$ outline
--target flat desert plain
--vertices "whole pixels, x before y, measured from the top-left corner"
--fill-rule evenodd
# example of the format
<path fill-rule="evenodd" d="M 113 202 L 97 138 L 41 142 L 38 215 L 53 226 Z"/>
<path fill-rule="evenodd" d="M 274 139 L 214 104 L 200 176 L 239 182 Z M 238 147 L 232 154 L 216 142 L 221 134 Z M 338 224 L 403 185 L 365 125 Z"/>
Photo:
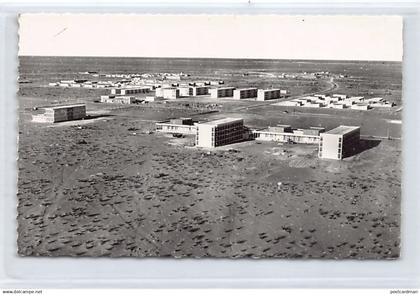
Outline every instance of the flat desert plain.
<path fill-rule="evenodd" d="M 399 258 L 400 248 L 401 149 L 400 130 L 383 122 L 401 118 L 397 111 L 370 111 L 308 110 L 304 112 L 251 101 L 219 102 L 218 112 L 210 112 L 177 105 L 189 100 L 161 105 L 139 105 L 127 106 L 105 105 L 92 102 L 99 94 L 93 91 L 69 93 L 65 88 L 49 92 L 41 84 L 48 79 L 43 72 L 30 74 L 26 71 L 27 78 L 43 77 L 42 82 L 22 86 L 19 95 L 18 223 L 18 254 L 25 256 L 120 256 L 225 257 L 340 258 L 370 259 Z M 334 127 L 338 124 L 362 124 L 363 139 L 358 153 L 341 161 L 321 160 L 317 157 L 318 146 L 247 141 L 211 150 L 195 148 L 193 135 L 180 138 L 154 132 L 154 122 L 181 116 L 200 120 L 231 116 L 244 117 L 246 125 L 257 127 L 289 122 L 294 127 L 319 126 Z M 53 124 L 39 124 L 31 121 L 32 107 L 49 104 L 56 100 L 86 102 L 89 117 L 85 120 Z M 390 132 L 394 138 L 386 139 Z"/>

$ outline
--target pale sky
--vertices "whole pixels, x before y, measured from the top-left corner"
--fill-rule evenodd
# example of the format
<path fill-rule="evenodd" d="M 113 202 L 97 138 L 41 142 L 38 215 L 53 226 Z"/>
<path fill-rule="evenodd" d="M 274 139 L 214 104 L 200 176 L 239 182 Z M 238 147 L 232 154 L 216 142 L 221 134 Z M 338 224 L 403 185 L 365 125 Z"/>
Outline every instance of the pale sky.
<path fill-rule="evenodd" d="M 403 52 L 402 29 L 402 18 L 398 16 L 290 16 L 268 15 L 187 15 L 115 14 L 22 14 L 19 19 L 20 27 L 19 55 L 58 56 L 116 56 L 139 57 L 198 57 L 221 58 L 304 59 L 365 60 L 380 60 L 401 61 Z"/>

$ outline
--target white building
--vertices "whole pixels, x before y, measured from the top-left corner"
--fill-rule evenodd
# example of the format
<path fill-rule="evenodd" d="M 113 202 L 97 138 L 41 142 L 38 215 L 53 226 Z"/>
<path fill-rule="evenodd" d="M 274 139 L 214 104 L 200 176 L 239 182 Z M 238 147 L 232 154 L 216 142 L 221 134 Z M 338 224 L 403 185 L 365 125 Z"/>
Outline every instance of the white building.
<path fill-rule="evenodd" d="M 370 109 L 370 105 L 368 104 L 353 104 L 355 105 L 351 105 L 351 109 L 358 110 L 368 110 Z"/>
<path fill-rule="evenodd" d="M 343 94 L 333 94 L 332 97 L 340 98 L 342 100 L 347 98 L 347 95 Z"/>
<path fill-rule="evenodd" d="M 150 102 L 160 101 L 163 100 L 163 97 L 150 96 L 146 96 L 145 99 L 145 101 Z"/>
<path fill-rule="evenodd" d="M 185 86 L 184 87 L 180 87 L 178 88 L 179 90 L 179 96 L 182 97 L 186 97 L 190 96 L 191 93 L 190 88 L 191 87 Z"/>
<path fill-rule="evenodd" d="M 335 103 L 328 105 L 331 107 L 329 108 L 339 109 L 343 109 L 347 106 L 345 104 L 339 103 Z"/>
<path fill-rule="evenodd" d="M 268 129 L 259 130 L 253 131 L 254 138 L 259 141 L 274 141 L 278 142 L 289 143 L 314 144 L 318 144 L 320 140 L 320 134 L 326 130 L 324 128 L 316 127 L 312 127 L 308 129 L 293 129 L 288 125 L 280 125 L 275 127 L 268 127 Z"/>
<path fill-rule="evenodd" d="M 242 118 L 226 118 L 208 122 L 206 122 L 197 124 L 196 146 L 201 147 L 212 148 L 220 146 L 234 143 L 242 141 L 244 138 L 244 127 Z"/>
<path fill-rule="evenodd" d="M 204 95 L 208 95 L 209 91 L 209 87 L 207 86 L 193 86 L 191 87 L 190 88 L 190 96 L 197 96 Z"/>
<path fill-rule="evenodd" d="M 298 107 L 302 106 L 302 102 L 300 101 L 295 100 L 291 100 L 289 101 L 283 101 L 276 104 L 276 105 L 285 106 L 298 106 Z"/>
<path fill-rule="evenodd" d="M 242 88 L 240 89 L 235 89 L 233 94 L 233 98 L 236 99 L 242 99 L 253 98 L 257 97 L 257 88 Z"/>
<path fill-rule="evenodd" d="M 117 88 L 111 89 L 111 94 L 114 95 L 130 95 L 147 93 L 151 90 L 150 89 L 149 87 L 133 87 L 129 88 Z"/>
<path fill-rule="evenodd" d="M 341 160 L 343 158 L 352 155 L 355 151 L 358 146 L 360 139 L 360 127 L 356 126 L 342 126 L 344 125 L 338 127 L 327 132 L 321 134 L 319 146 L 319 157 L 321 158 Z"/>
<path fill-rule="evenodd" d="M 170 87 L 166 88 L 157 88 L 155 92 L 155 96 L 157 97 L 161 97 L 165 99 L 176 99 L 180 97 L 179 94 L 179 89 L 173 87 Z"/>
<path fill-rule="evenodd" d="M 320 108 L 322 105 L 320 103 L 316 103 L 308 102 L 302 105 L 303 107 L 314 108 Z"/>
<path fill-rule="evenodd" d="M 281 94 L 280 89 L 258 89 L 257 96 L 257 100 L 259 101 L 263 101 L 273 99 L 279 99 Z"/>
<path fill-rule="evenodd" d="M 125 96 L 107 95 L 103 95 L 100 100 L 102 104 L 103 103 L 107 103 L 124 104 L 131 104 L 135 102 L 136 100 L 136 98 L 132 96 Z"/>
<path fill-rule="evenodd" d="M 156 123 L 156 131 L 158 132 L 167 133 L 178 134 L 191 135 L 195 135 L 197 132 L 197 127 L 196 125 L 191 118 L 180 118 L 176 119 L 171 119 L 167 121 Z"/>
<path fill-rule="evenodd" d="M 213 88 L 209 89 L 209 91 L 211 98 L 218 98 L 229 97 L 233 97 L 233 93 L 235 89 L 234 87 L 220 87 L 218 88 Z"/>
<path fill-rule="evenodd" d="M 33 115 L 32 118 L 34 122 L 39 122 L 46 123 L 44 122 L 52 123 L 66 121 L 82 119 L 86 117 L 86 104 L 74 104 L 72 105 L 66 105 L 46 107 L 42 108 L 45 113 L 37 114 Z"/>

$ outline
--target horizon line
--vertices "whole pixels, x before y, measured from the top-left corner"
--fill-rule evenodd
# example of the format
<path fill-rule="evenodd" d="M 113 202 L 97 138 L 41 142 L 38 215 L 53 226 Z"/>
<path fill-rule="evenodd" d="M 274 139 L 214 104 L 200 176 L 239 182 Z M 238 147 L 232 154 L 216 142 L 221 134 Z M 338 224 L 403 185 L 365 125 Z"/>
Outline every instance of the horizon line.
<path fill-rule="evenodd" d="M 224 59 L 229 60 L 227 59 L 248 60 L 283 60 L 306 61 L 330 61 L 363 62 L 389 62 L 402 63 L 404 59 L 400 60 L 390 60 L 370 59 L 372 60 L 364 59 L 329 59 L 315 58 L 311 59 L 305 58 L 282 58 L 246 57 L 173 57 L 169 56 L 165 57 L 159 56 L 117 56 L 95 55 L 22 55 L 18 54 L 17 57 L 66 57 L 70 58 L 77 57 L 87 58 L 91 57 L 96 58 L 140 58 L 149 59 L 153 58 L 158 59 Z"/>

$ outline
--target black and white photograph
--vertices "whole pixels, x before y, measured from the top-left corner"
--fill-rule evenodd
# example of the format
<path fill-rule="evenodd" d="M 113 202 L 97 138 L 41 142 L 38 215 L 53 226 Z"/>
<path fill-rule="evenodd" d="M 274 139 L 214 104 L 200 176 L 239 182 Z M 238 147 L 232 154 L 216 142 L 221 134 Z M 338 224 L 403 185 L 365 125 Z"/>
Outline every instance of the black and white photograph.
<path fill-rule="evenodd" d="M 340 15 L 208 14 L 128 14 L 24 13 L 19 16 L 18 118 L 17 249 L 18 256 L 215 258 L 248 258 L 394 260 L 400 257 L 403 92 L 402 88 L 403 18 L 398 16 Z"/>

